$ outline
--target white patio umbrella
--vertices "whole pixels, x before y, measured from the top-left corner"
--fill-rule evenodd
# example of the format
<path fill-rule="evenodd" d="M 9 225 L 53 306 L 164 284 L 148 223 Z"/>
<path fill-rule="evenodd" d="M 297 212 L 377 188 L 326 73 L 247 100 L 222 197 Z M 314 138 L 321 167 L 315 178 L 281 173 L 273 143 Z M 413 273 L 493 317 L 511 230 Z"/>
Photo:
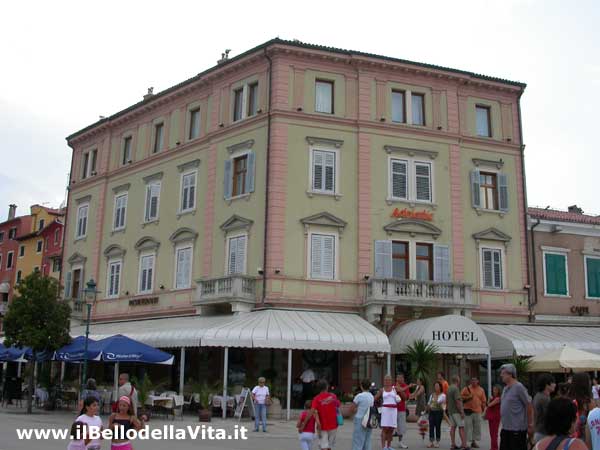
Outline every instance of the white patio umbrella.
<path fill-rule="evenodd" d="M 600 369 L 600 355 L 576 349 L 565 345 L 564 347 L 541 354 L 534 357 L 530 360 L 529 370 L 535 372 L 545 371 L 554 372 L 561 372 L 569 370 L 584 371 L 592 371 Z"/>

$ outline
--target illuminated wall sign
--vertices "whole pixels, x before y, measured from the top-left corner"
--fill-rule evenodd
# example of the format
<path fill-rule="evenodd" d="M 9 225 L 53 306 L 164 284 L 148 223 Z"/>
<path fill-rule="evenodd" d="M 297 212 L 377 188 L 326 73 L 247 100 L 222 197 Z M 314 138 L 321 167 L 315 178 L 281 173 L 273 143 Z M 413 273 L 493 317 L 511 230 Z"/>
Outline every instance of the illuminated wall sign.
<path fill-rule="evenodd" d="M 415 211 L 409 210 L 405 208 L 401 210 L 395 208 L 390 217 L 399 218 L 403 218 L 416 219 L 428 221 L 433 221 L 433 214 L 425 210 L 421 211 Z"/>

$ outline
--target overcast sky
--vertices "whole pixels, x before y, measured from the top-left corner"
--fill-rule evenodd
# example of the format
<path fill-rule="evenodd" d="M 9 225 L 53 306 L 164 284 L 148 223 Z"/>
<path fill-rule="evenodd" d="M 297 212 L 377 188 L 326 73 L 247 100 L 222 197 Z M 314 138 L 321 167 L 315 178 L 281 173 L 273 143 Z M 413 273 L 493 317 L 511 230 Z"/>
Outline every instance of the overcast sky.
<path fill-rule="evenodd" d="M 71 154 L 64 137 L 139 100 L 150 85 L 158 92 L 213 66 L 223 50 L 230 47 L 232 57 L 276 36 L 441 65 L 528 83 L 522 102 L 529 205 L 564 208 L 577 202 L 587 213 L 600 214 L 598 124 L 600 97 L 600 2 L 594 0 L 571 2 L 533 0 L 408 2 L 396 0 L 391 2 L 311 1 L 293 2 L 294 9 L 288 9 L 287 2 L 161 1 L 94 1 L 51 1 L 3 2 L 0 22 L 0 219 L 5 219 L 9 203 L 16 203 L 22 215 L 33 202 L 57 207 L 64 199 Z"/>

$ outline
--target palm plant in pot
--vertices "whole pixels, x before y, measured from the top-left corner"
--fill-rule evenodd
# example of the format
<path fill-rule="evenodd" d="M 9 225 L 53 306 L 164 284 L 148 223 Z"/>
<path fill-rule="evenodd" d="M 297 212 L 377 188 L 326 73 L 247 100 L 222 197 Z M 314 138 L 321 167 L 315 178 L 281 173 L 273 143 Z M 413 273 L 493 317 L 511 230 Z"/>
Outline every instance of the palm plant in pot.
<path fill-rule="evenodd" d="M 150 417 L 150 410 L 147 409 L 146 403 L 148 399 L 150 392 L 154 387 L 147 373 L 146 373 L 140 381 L 137 377 L 132 377 L 132 381 L 135 388 L 137 392 L 138 402 L 138 416 L 141 417 L 145 416 L 146 422 Z"/>
<path fill-rule="evenodd" d="M 212 417 L 212 410 L 209 403 L 210 395 L 211 390 L 206 382 L 200 383 L 194 385 L 193 389 L 194 393 L 198 395 L 199 405 L 199 422 L 210 422 Z"/>
<path fill-rule="evenodd" d="M 411 375 L 414 381 L 418 378 L 422 379 L 426 384 L 428 380 L 430 380 L 436 367 L 438 347 L 434 344 L 428 342 L 422 339 L 414 341 L 413 345 L 408 345 L 406 349 L 406 358 L 411 367 Z"/>

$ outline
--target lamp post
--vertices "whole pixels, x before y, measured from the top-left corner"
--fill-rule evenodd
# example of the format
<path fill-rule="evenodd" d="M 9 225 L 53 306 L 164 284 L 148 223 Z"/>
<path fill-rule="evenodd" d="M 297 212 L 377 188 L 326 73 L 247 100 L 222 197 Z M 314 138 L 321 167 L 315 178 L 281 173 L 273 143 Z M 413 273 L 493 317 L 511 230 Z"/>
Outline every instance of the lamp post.
<path fill-rule="evenodd" d="M 97 293 L 96 286 L 97 286 L 95 282 L 92 277 L 86 284 L 87 287 L 84 290 L 85 301 L 86 309 L 86 329 L 84 345 L 84 364 L 82 374 L 82 379 L 80 385 L 80 390 L 82 392 L 87 375 L 88 357 L 87 353 L 88 347 L 90 320 L 92 306 L 95 302 Z"/>

